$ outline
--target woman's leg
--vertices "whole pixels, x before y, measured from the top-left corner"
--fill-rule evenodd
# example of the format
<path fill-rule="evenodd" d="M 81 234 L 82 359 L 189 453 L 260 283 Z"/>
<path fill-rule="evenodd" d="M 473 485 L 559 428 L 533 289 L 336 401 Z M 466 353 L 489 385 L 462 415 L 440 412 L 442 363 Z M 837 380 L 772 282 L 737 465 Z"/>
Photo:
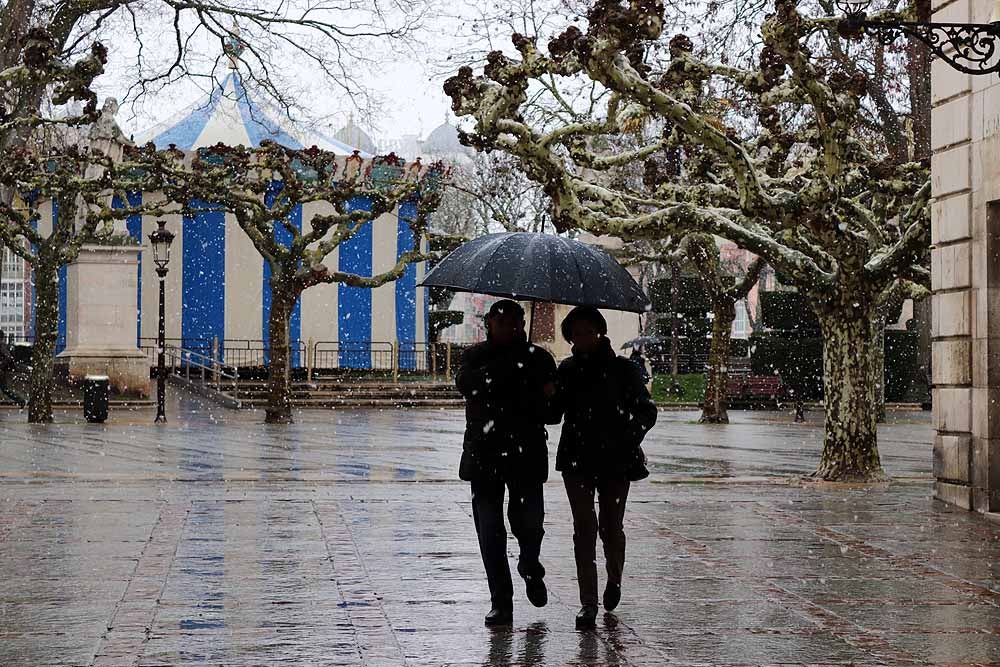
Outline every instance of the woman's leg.
<path fill-rule="evenodd" d="M 576 564 L 581 604 L 585 606 L 598 604 L 597 589 L 596 544 L 598 524 L 594 506 L 595 485 L 593 480 L 587 477 L 564 472 L 563 477 L 573 517 L 574 535 L 574 553 Z"/>
<path fill-rule="evenodd" d="M 608 584 L 620 587 L 625 559 L 626 537 L 623 530 L 623 522 L 626 503 L 631 482 L 626 479 L 601 480 L 598 485 L 599 529 L 605 556 Z"/>

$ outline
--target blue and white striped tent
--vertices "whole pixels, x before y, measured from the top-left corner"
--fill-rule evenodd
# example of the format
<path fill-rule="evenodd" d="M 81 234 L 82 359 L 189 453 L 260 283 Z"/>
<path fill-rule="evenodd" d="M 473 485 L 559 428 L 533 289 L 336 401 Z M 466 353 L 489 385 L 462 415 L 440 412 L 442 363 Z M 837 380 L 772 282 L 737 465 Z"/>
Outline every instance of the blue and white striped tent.
<path fill-rule="evenodd" d="M 176 234 L 167 282 L 167 338 L 180 340 L 186 349 L 207 350 L 216 339 L 226 363 L 261 363 L 261 356 L 238 351 L 266 348 L 268 337 L 267 321 L 271 302 L 268 268 L 232 216 L 213 210 L 191 216 L 167 216 L 167 227 Z M 291 318 L 294 365 L 306 363 L 300 353 L 311 341 L 327 352 L 315 361 L 319 365 L 362 368 L 391 365 L 391 346 L 399 346 L 401 369 L 411 368 L 417 363 L 415 351 L 426 342 L 427 304 L 423 288 L 417 287 L 426 268 L 421 264 L 411 266 L 400 279 L 375 289 L 355 288 L 337 284 L 313 286 L 304 293 Z M 302 134 L 276 110 L 246 89 L 235 72 L 231 74 L 204 100 L 135 138 L 136 143 L 152 142 L 160 149 L 172 144 L 186 152 L 217 144 L 258 146 L 265 138 L 296 149 L 314 145 L 349 157 L 356 149 L 321 134 Z M 390 269 L 401 254 L 413 248 L 414 239 L 405 220 L 416 214 L 416 202 L 410 202 L 368 224 L 326 259 L 330 269 L 366 275 Z M 140 340 L 157 336 L 157 280 L 152 262 L 140 260 L 137 335 Z M 152 217 L 134 216 L 126 222 L 129 233 L 144 245 L 157 224 Z M 307 230 L 312 216 L 329 212 L 325 202 L 299 206 L 292 217 L 293 223 Z M 66 284 L 64 269 L 61 282 L 60 340 L 65 340 Z M 163 196 L 159 193 L 136 193 L 129 195 L 133 205 Z M 367 206 L 365 198 L 358 198 L 356 206 Z M 41 228 L 48 212 L 43 209 Z M 366 161 L 374 156 L 361 152 Z"/>

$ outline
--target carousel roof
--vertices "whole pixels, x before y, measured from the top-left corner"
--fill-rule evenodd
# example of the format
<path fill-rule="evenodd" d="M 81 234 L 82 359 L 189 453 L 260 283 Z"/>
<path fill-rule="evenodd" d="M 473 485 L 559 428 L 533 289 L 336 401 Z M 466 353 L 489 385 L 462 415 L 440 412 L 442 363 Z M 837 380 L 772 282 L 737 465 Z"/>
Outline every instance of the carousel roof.
<path fill-rule="evenodd" d="M 372 156 L 364 146 L 355 147 L 336 139 L 315 131 L 304 131 L 287 118 L 275 105 L 258 97 L 246 88 L 236 72 L 231 72 L 212 92 L 208 99 L 198 101 L 167 120 L 137 135 L 134 139 L 139 145 L 152 141 L 160 149 L 172 144 L 183 150 L 191 150 L 221 143 L 232 146 L 239 145 L 257 147 L 263 140 L 270 140 L 285 146 L 298 149 L 314 146 L 343 155 L 350 155 L 357 149 L 363 158 Z"/>

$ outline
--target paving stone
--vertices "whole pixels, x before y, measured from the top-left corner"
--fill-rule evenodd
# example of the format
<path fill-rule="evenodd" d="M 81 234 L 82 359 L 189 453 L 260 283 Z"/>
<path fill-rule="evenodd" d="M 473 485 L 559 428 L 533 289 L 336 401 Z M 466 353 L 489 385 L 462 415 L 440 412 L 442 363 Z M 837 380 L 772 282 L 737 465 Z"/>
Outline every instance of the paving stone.
<path fill-rule="evenodd" d="M 491 631 L 481 624 L 489 598 L 472 524 L 468 485 L 455 480 L 463 424 L 461 411 L 306 411 L 290 428 L 263 428 L 258 414 L 213 412 L 189 399 L 174 402 L 168 426 L 152 427 L 149 413 L 124 414 L 98 429 L 65 412 L 53 427 L 27 427 L 11 412 L 0 418 L 0 664 L 105 667 L 325 665 L 399 666 L 972 664 L 1000 661 L 1000 526 L 932 500 L 932 426 L 926 413 L 897 414 L 881 429 L 883 461 L 898 483 L 869 489 L 839 489 L 799 483 L 816 465 L 822 438 L 820 424 L 793 425 L 784 413 L 735 413 L 729 427 L 696 425 L 693 412 L 664 412 L 646 445 L 653 472 L 648 482 L 634 484 L 626 517 L 628 548 L 623 604 L 590 632 L 576 632 L 577 592 L 568 504 L 555 472 L 546 487 L 546 535 L 542 553 L 551 597 L 547 608 L 532 608 L 516 585 L 515 624 L 508 630 Z"/>

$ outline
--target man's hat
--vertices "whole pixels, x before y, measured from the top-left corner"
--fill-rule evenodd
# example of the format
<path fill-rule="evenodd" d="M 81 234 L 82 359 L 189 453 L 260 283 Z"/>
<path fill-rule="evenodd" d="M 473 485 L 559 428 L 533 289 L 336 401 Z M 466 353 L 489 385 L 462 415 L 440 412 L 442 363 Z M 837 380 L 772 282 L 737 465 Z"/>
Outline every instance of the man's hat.
<path fill-rule="evenodd" d="M 492 304 L 486 316 L 491 317 L 509 314 L 524 319 L 524 309 L 515 301 L 507 299 L 502 299 Z"/>

